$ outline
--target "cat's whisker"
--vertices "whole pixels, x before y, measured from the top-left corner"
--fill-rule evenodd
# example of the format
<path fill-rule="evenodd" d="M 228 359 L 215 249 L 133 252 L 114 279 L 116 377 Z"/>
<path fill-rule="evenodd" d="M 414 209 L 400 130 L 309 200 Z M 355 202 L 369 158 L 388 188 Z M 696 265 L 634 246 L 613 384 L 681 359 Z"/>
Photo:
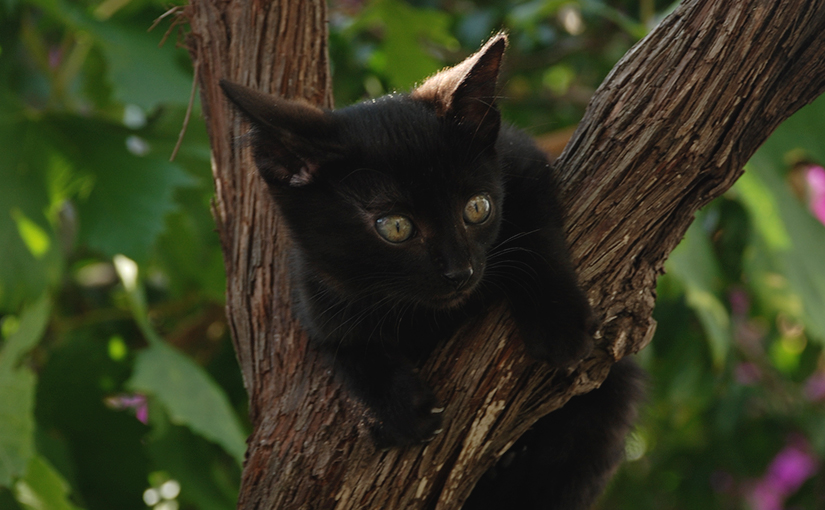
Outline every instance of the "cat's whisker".
<path fill-rule="evenodd" d="M 539 228 L 531 230 L 517 233 L 500 242 L 495 245 L 489 250 L 491 253 L 496 251 L 500 247 L 507 243 L 527 236 L 536 233 L 540 231 Z"/>

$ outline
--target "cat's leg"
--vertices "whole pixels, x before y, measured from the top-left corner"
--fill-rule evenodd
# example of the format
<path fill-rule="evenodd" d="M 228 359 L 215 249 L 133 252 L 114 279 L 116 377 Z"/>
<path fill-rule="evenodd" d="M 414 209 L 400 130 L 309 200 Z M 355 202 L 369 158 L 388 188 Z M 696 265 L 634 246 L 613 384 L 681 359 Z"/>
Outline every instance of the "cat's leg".
<path fill-rule="evenodd" d="M 464 510 L 489 510 L 511 508 L 530 510 L 585 510 L 591 507 L 624 457 L 625 438 L 636 418 L 638 406 L 642 398 L 643 373 L 631 360 L 623 360 L 613 366 L 609 375 L 600 388 L 572 399 L 563 407 L 540 419 L 531 430 L 524 434 L 491 470 L 481 479 L 465 505 Z"/>
<path fill-rule="evenodd" d="M 507 234 L 506 241 L 489 257 L 490 271 L 498 286 L 503 289 L 512 314 L 529 354 L 534 358 L 548 362 L 552 367 L 564 367 L 574 364 L 588 355 L 592 351 L 595 325 L 590 305 L 578 285 L 576 275 L 571 265 L 561 229 L 554 227 L 528 227 Z"/>
<path fill-rule="evenodd" d="M 391 347 L 379 345 L 356 345 L 337 349 L 333 352 L 335 368 L 345 377 L 349 389 L 375 414 L 371 430 L 375 443 L 379 448 L 415 444 L 428 441 L 440 432 L 443 410 L 433 392 L 419 376 L 412 363 L 397 353 L 392 352 Z"/>

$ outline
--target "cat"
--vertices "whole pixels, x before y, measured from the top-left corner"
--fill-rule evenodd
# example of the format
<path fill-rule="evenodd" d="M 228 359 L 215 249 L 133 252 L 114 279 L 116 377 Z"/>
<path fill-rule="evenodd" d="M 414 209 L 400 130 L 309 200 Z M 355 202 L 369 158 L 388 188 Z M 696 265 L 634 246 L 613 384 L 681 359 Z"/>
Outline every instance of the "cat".
<path fill-rule="evenodd" d="M 526 134 L 502 122 L 495 104 L 495 87 L 508 37 L 500 32 L 469 58 L 432 76 L 408 94 L 392 94 L 330 112 L 303 102 L 274 97 L 222 80 L 224 94 L 252 125 L 250 138 L 256 165 L 288 227 L 292 238 L 290 261 L 293 310 L 312 342 L 331 357 L 335 372 L 343 376 L 350 390 L 376 416 L 370 432 L 378 448 L 419 444 L 441 433 L 443 406 L 416 372 L 419 363 L 470 318 L 502 299 L 507 302 L 529 356 L 557 369 L 573 366 L 592 352 L 595 319 L 572 266 L 564 238 L 563 217 L 551 163 Z M 499 480 L 504 472 L 524 483 L 541 486 L 542 472 L 559 479 L 553 490 L 531 496 L 538 508 L 588 508 L 619 461 L 638 399 L 639 371 L 629 362 L 620 362 L 599 391 L 572 400 L 567 406 L 544 419 L 513 448 L 523 469 L 496 467 Z M 492 497 L 470 498 L 467 508 L 491 508 Z"/>

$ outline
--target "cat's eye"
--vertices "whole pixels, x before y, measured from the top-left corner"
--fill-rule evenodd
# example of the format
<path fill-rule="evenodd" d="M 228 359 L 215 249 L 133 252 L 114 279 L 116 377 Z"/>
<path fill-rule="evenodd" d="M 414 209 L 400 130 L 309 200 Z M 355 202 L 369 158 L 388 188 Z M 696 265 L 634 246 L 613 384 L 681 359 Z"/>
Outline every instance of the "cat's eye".
<path fill-rule="evenodd" d="M 478 224 L 482 223 L 489 218 L 492 209 L 492 205 L 489 197 L 485 194 L 480 194 L 472 197 L 465 206 L 463 215 L 466 222 L 473 224 Z"/>
<path fill-rule="evenodd" d="M 414 233 L 414 227 L 412 221 L 407 217 L 399 215 L 387 215 L 376 220 L 375 227 L 378 233 L 386 240 L 393 243 L 400 243 L 409 239 Z"/>

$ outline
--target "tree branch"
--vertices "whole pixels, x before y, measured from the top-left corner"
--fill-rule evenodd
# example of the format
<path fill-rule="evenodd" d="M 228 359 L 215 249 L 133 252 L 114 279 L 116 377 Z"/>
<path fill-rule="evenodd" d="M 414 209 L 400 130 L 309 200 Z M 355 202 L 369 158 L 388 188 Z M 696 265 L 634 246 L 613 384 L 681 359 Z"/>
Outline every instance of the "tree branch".
<path fill-rule="evenodd" d="M 467 327 L 434 354 L 422 372 L 445 404 L 445 431 L 427 446 L 375 452 L 363 423 L 364 408 L 339 387 L 290 314 L 285 254 L 288 237 L 241 140 L 246 128 L 225 103 L 217 83 L 221 77 L 289 97 L 301 97 L 331 107 L 324 1 L 193 0 L 186 10 L 191 22 L 190 52 L 199 69 L 204 113 L 212 141 L 216 197 L 214 212 L 223 244 L 228 281 L 227 312 L 250 401 L 253 430 L 243 476 L 239 508 L 458 508 L 483 472 L 539 417 L 600 384 L 614 361 L 647 345 L 656 326 L 651 317 L 657 276 L 662 273 L 664 260 L 686 231 L 697 209 L 732 186 L 750 156 L 780 122 L 821 93 L 825 84 L 825 1 L 693 0 L 684 3 L 620 61 L 593 98 L 583 121 L 556 165 L 564 180 L 562 191 L 568 212 L 568 235 L 581 281 L 602 321 L 597 352 L 571 373 L 555 373 L 526 358 L 506 310 L 502 306 Z"/>

